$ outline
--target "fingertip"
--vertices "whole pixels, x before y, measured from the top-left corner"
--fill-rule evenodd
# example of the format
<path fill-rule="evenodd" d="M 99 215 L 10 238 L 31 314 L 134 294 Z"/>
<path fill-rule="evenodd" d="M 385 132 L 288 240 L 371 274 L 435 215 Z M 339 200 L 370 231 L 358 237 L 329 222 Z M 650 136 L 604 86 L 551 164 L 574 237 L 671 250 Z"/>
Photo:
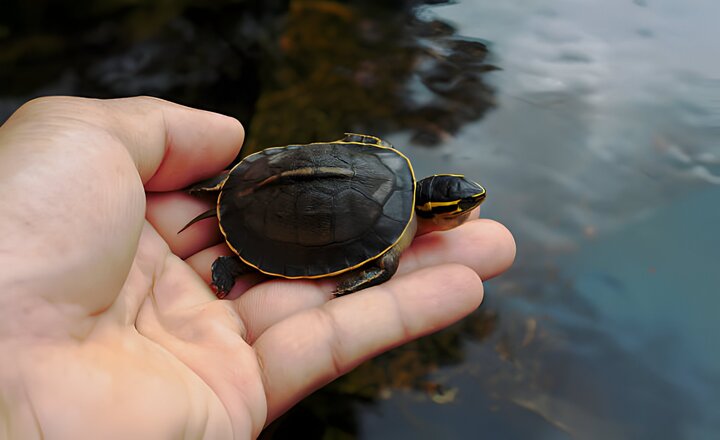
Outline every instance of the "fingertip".
<path fill-rule="evenodd" d="M 152 191 L 164 191 L 180 189 L 192 183 L 218 173 L 237 157 L 244 139 L 244 129 L 238 120 L 229 116 L 185 106 L 153 97 L 142 96 L 138 97 L 90 101 L 85 99 L 77 103 L 94 112 L 97 124 L 110 133 L 126 147 L 133 159 L 146 189 Z"/>
<path fill-rule="evenodd" d="M 458 227 L 451 230 L 433 232 L 416 238 L 403 256 L 399 270 L 402 273 L 410 272 L 419 268 L 432 266 L 447 263 L 457 263 L 474 269 L 481 279 L 485 280 L 496 276 L 507 270 L 514 261 L 516 250 L 514 238 L 508 229 L 496 221 L 485 219 L 469 221 Z"/>
<path fill-rule="evenodd" d="M 489 219 L 480 219 L 476 221 L 478 225 L 485 229 L 485 234 L 494 238 L 491 240 L 485 240 L 488 246 L 491 246 L 490 252 L 496 260 L 496 264 L 493 266 L 494 270 L 486 274 L 486 278 L 492 278 L 506 271 L 513 263 L 516 257 L 517 248 L 515 238 L 509 229 L 504 225 L 496 221 Z"/>
<path fill-rule="evenodd" d="M 392 283 L 388 286 L 395 294 L 402 310 L 409 310 L 413 312 L 404 317 L 405 321 L 413 330 L 417 334 L 427 334 L 451 324 L 467 315 L 479 307 L 484 297 L 484 290 L 482 281 L 477 273 L 471 268 L 461 264 L 445 264 L 419 270 L 398 279 L 397 284 Z"/>
<path fill-rule="evenodd" d="M 190 184 L 217 174 L 228 166 L 238 155 L 244 140 L 244 127 L 236 118 L 208 111 L 174 105 L 164 110 L 164 119 L 166 134 L 166 151 L 163 159 L 156 172 L 145 184 L 146 189 L 153 191 L 164 191 L 182 188 Z"/>
<path fill-rule="evenodd" d="M 213 112 L 208 112 L 219 117 L 224 120 L 222 124 L 226 126 L 229 131 L 234 131 L 234 140 L 232 143 L 233 146 L 237 146 L 235 153 L 238 154 L 241 146 L 245 138 L 245 131 L 244 127 L 240 121 L 236 118 L 231 116 Z"/>

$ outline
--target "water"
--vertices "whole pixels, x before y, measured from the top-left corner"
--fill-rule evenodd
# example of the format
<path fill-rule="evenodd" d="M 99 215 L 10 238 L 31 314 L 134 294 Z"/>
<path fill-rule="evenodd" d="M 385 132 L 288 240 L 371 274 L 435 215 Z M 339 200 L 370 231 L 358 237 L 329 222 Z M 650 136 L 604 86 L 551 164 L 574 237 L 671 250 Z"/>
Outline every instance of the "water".
<path fill-rule="evenodd" d="M 466 364 L 485 364 L 474 371 L 465 364 L 443 372 L 459 390 L 457 405 L 420 417 L 405 416 L 412 435 L 397 427 L 398 438 L 438 438 L 443 431 L 451 437 L 534 438 L 714 438 L 720 435 L 720 347 L 714 335 L 718 334 L 720 235 L 720 64 L 711 47 L 720 35 L 711 21 L 720 14 L 718 3 L 657 1 L 640 2 L 558 1 L 547 7 L 519 0 L 504 2 L 466 2 L 429 9 L 424 12 L 454 23 L 462 34 L 488 40 L 494 63 L 503 69 L 490 75 L 490 83 L 497 88 L 498 107 L 482 121 L 469 126 L 439 150 L 412 150 L 413 159 L 431 168 L 439 159 L 487 184 L 490 197 L 483 213 L 508 225 L 517 237 L 519 251 L 516 266 L 508 275 L 491 283 L 486 306 L 499 309 L 502 325 L 487 343 L 468 346 Z M 367 438 L 383 437 L 386 408 L 366 417 Z M 504 362 L 487 360 L 491 351 L 503 352 Z"/>
<path fill-rule="evenodd" d="M 336 7 L 327 2 L 296 1 L 247 10 L 230 1 L 215 9 L 177 6 L 151 14 L 118 4 L 102 12 L 55 11 L 67 28 L 43 25 L 41 14 L 15 4 L 14 23 L 0 23 L 0 120 L 29 97 L 50 92 L 106 97 L 145 93 L 235 115 L 249 127 L 249 147 L 329 138 L 348 128 L 382 134 L 411 157 L 419 175 L 461 171 L 489 188 L 482 214 L 507 224 L 518 239 L 518 260 L 509 273 L 487 283 L 485 304 L 475 314 L 449 329 L 370 362 L 306 400 L 268 430 L 267 438 L 292 438 L 299 429 L 312 438 L 720 439 L 720 348 L 717 342 L 720 274 L 720 59 L 717 54 L 719 3 L 709 0 L 559 0 L 552 2 L 467 0 L 411 10 L 377 2 L 349 2 Z M 90 30 L 67 34 L 77 18 Z M 35 30 L 21 31 L 23 20 L 35 23 Z M 487 56 L 477 42 L 488 45 Z"/>

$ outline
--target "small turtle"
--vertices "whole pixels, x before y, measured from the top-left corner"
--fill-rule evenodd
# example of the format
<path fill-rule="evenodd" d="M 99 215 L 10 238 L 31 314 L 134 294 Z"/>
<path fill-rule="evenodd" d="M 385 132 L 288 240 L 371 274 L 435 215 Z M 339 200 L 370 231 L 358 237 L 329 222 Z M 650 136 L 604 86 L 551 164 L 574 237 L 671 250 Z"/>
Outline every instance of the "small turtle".
<path fill-rule="evenodd" d="M 212 282 L 220 299 L 228 294 L 239 275 L 253 271 L 284 278 L 320 278 L 344 274 L 335 291 L 335 295 L 343 295 L 385 282 L 396 273 L 400 255 L 412 241 L 420 223 L 423 231 L 451 229 L 467 220 L 471 211 L 484 200 L 487 191 L 480 185 L 454 174 L 434 175 L 416 182 L 412 166 L 407 157 L 383 140 L 369 135 L 347 134 L 343 140 L 269 148 L 246 157 L 229 171 L 191 187 L 190 194 L 212 193 L 217 195 L 216 207 L 194 218 L 180 232 L 199 220 L 217 216 L 224 239 L 235 255 L 219 257 L 212 265 Z"/>

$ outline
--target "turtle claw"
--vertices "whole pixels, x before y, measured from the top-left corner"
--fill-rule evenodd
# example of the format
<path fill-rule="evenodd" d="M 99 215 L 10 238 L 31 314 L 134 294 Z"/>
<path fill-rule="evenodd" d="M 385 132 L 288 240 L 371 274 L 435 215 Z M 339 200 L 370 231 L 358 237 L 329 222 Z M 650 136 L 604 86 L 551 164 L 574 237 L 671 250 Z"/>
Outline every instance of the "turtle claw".
<path fill-rule="evenodd" d="M 391 278 L 392 273 L 380 267 L 371 267 L 341 281 L 333 292 L 334 296 L 341 296 L 356 292 L 363 289 L 381 284 Z"/>
<path fill-rule="evenodd" d="M 236 282 L 234 277 L 226 276 L 226 274 L 222 274 L 221 276 L 216 276 L 216 272 L 213 272 L 212 288 L 217 298 L 222 299 L 226 297 Z"/>
<path fill-rule="evenodd" d="M 219 256 L 213 263 L 211 268 L 212 276 L 212 285 L 217 297 L 221 299 L 227 296 L 235 284 L 236 277 L 237 277 L 248 271 L 246 266 L 242 263 L 240 259 L 234 256 Z"/>
<path fill-rule="evenodd" d="M 223 289 L 219 287 L 213 283 L 211 287 L 215 295 L 218 299 L 224 299 L 227 295 L 230 292 L 225 290 L 227 289 Z"/>

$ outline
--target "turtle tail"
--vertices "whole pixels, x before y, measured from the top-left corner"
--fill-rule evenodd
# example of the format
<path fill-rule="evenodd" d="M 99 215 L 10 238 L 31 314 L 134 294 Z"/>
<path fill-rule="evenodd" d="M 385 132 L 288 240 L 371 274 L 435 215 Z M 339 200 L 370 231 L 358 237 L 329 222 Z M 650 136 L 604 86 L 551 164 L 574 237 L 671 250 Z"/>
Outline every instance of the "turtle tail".
<path fill-rule="evenodd" d="M 195 223 L 204 219 L 210 218 L 212 217 L 216 217 L 216 210 L 217 209 L 213 208 L 209 210 L 200 214 L 194 218 L 179 231 L 178 230 L 178 234 L 182 232 Z"/>

